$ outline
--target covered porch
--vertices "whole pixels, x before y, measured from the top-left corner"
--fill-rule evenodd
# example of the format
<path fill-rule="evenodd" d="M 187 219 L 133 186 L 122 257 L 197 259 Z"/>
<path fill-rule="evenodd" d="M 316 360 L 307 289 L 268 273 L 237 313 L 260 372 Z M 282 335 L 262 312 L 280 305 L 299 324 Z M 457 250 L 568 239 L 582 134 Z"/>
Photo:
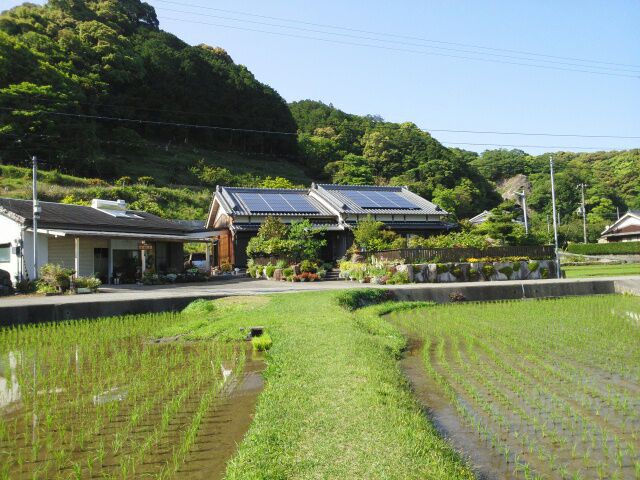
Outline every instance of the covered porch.
<path fill-rule="evenodd" d="M 47 251 L 40 263 L 51 263 L 75 270 L 77 276 L 93 276 L 100 279 L 103 284 L 131 284 L 139 282 L 146 273 L 155 273 L 163 275 L 183 272 L 185 268 L 184 244 L 188 242 L 205 243 L 206 263 L 210 265 L 214 239 L 211 232 L 201 232 L 185 235 L 141 234 L 63 230 L 49 230 L 45 232 L 47 240 Z"/>

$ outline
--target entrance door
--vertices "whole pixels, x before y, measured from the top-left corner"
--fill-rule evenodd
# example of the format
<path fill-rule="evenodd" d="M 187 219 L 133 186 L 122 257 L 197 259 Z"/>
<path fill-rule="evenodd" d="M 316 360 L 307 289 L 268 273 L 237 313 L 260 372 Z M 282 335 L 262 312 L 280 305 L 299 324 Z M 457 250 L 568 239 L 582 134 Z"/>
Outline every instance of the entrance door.
<path fill-rule="evenodd" d="M 108 248 L 94 248 L 94 273 L 96 277 L 100 279 L 103 284 L 108 284 Z"/>

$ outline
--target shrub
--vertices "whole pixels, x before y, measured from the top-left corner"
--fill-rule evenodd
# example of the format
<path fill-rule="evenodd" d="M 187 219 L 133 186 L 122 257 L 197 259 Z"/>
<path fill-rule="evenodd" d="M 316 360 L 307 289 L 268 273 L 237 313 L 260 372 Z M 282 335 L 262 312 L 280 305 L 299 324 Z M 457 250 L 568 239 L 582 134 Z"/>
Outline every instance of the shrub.
<path fill-rule="evenodd" d="M 441 263 L 437 263 L 436 266 L 436 270 L 438 274 L 442 274 L 447 272 L 449 271 L 449 267 L 447 264 Z"/>
<path fill-rule="evenodd" d="M 276 262 L 276 268 L 283 269 L 287 267 L 288 265 L 287 261 L 282 259 Z"/>
<path fill-rule="evenodd" d="M 530 261 L 527 266 L 529 271 L 532 272 L 534 272 L 538 270 L 539 266 L 539 262 L 537 261 Z"/>
<path fill-rule="evenodd" d="M 366 289 L 354 289 L 342 291 L 336 295 L 337 304 L 341 307 L 352 311 L 367 306 L 385 302 L 393 299 L 393 295 L 391 291 L 373 288 L 368 288 Z"/>
<path fill-rule="evenodd" d="M 569 244 L 566 250 L 566 252 L 584 255 L 634 255 L 640 254 L 640 241 L 633 242 L 602 243 L 594 244 Z"/>
<path fill-rule="evenodd" d="M 251 340 L 252 346 L 255 351 L 265 351 L 270 349 L 272 345 L 272 339 L 268 333 L 263 333 L 262 335 L 254 337 Z"/>
<path fill-rule="evenodd" d="M 16 282 L 15 286 L 16 292 L 24 294 L 35 292 L 37 288 L 37 283 L 28 279 L 23 279 Z"/>
<path fill-rule="evenodd" d="M 455 279 L 459 279 L 463 277 L 463 272 L 462 270 L 458 265 L 451 270 L 451 273 L 457 278 Z"/>
<path fill-rule="evenodd" d="M 230 263 L 226 262 L 221 264 L 220 269 L 223 272 L 231 272 L 233 267 L 232 266 Z"/>
<path fill-rule="evenodd" d="M 543 268 L 540 270 L 541 278 L 545 279 L 549 278 L 549 272 L 548 268 Z"/>
<path fill-rule="evenodd" d="M 404 284 L 409 283 L 409 277 L 407 272 L 396 272 L 389 276 L 389 277 L 386 282 L 388 284 Z"/>
<path fill-rule="evenodd" d="M 286 267 L 288 268 L 284 268 L 282 273 L 285 278 L 286 278 L 290 277 L 294 275 L 294 269 L 290 267 Z"/>
<path fill-rule="evenodd" d="M 509 279 L 511 278 L 511 274 L 512 275 L 514 270 L 513 269 L 511 266 L 505 266 L 498 271 L 503 274 Z"/>
<path fill-rule="evenodd" d="M 38 285 L 38 291 L 42 293 L 64 292 L 69 289 L 71 277 L 74 273 L 73 269 L 69 269 L 53 264 L 45 264 L 40 269 L 40 276 L 37 283 Z"/>
<path fill-rule="evenodd" d="M 477 269 L 473 268 L 472 267 L 469 271 L 469 278 L 473 281 L 474 281 L 478 280 L 479 276 L 479 272 Z"/>
<path fill-rule="evenodd" d="M 94 292 L 95 292 L 102 283 L 98 278 L 92 277 L 78 277 L 74 279 L 74 283 L 77 288 L 88 288 Z"/>
<path fill-rule="evenodd" d="M 482 267 L 482 271 L 485 278 L 488 278 L 495 274 L 495 267 L 492 265 L 485 265 Z"/>
<path fill-rule="evenodd" d="M 276 269 L 276 266 L 270 264 L 266 266 L 265 271 L 266 275 L 268 278 L 272 278 Z"/>
<path fill-rule="evenodd" d="M 317 265 L 316 263 L 309 260 L 303 260 L 300 264 L 300 270 L 301 272 L 305 272 L 316 273 L 317 271 Z"/>

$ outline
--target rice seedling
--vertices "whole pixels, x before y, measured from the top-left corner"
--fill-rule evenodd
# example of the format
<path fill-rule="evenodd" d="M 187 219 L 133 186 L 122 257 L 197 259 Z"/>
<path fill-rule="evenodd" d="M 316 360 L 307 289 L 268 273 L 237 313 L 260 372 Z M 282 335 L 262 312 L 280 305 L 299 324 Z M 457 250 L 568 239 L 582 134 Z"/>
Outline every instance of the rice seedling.
<path fill-rule="evenodd" d="M 489 451 L 504 463 L 514 462 L 518 476 L 524 478 L 581 478 L 589 471 L 589 477 L 630 479 L 638 477 L 637 456 L 640 426 L 640 330 L 616 312 L 640 312 L 640 299 L 628 296 L 603 296 L 587 298 L 481 304 L 444 305 L 392 313 L 389 317 L 405 331 L 424 341 L 423 357 L 426 370 L 440 390 L 439 394 L 453 406 L 463 422 L 469 425 L 480 437 L 489 439 Z"/>
<path fill-rule="evenodd" d="M 0 399 L 8 399 L 0 408 L 0 478 L 24 479 L 31 478 L 129 478 L 140 475 L 159 476 L 172 455 L 158 447 L 173 443 L 175 437 L 189 426 L 189 440 L 181 446 L 180 468 L 196 438 L 203 419 L 214 412 L 216 399 L 222 395 L 220 368 L 212 369 L 210 365 L 225 362 L 237 373 L 243 367 L 244 350 L 236 344 L 214 341 L 153 343 L 148 340 L 158 331 L 184 321 L 182 314 L 165 313 L 9 327 L 0 329 L 0 375 L 8 380 Z M 199 407 L 193 403 L 207 398 Z M 190 421 L 195 416 L 199 422 Z"/>

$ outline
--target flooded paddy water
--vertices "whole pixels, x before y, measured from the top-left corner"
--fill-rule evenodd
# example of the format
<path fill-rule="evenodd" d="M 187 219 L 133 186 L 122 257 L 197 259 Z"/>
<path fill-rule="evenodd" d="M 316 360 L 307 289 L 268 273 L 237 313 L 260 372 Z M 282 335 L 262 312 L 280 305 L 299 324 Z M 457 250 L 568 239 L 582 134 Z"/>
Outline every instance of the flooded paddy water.
<path fill-rule="evenodd" d="M 547 301 L 439 306 L 391 314 L 389 319 L 403 330 L 409 339 L 409 347 L 401 364 L 427 414 L 439 430 L 469 461 L 480 478 L 623 479 L 640 479 L 640 329 L 618 311 L 640 313 L 640 298 L 612 296 Z"/>
<path fill-rule="evenodd" d="M 263 386 L 261 373 L 264 363 L 262 356 L 251 351 L 250 346 L 212 341 L 186 342 L 179 339 L 156 343 L 148 341 L 149 333 L 176 320 L 174 314 L 160 314 L 86 322 L 69 322 L 54 325 L 21 327 L 0 331 L 0 478 L 22 479 L 41 478 L 220 478 L 249 425 L 257 397 Z"/>

